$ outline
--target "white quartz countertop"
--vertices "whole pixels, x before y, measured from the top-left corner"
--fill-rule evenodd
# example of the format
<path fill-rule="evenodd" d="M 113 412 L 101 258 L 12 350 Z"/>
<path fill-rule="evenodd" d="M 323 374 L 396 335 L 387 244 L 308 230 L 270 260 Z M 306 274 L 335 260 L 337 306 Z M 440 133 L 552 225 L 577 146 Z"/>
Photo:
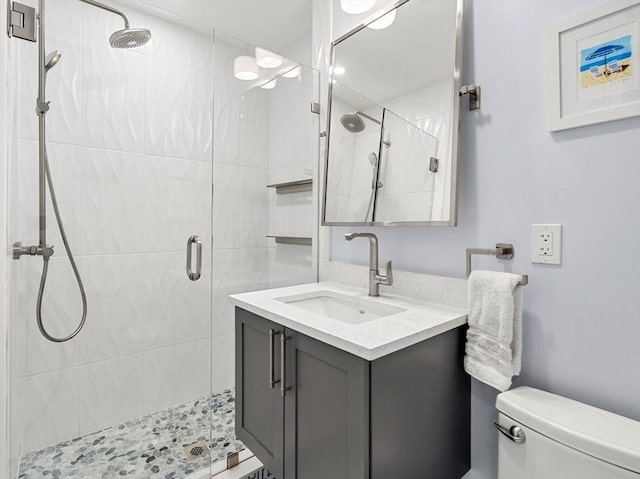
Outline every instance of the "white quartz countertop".
<path fill-rule="evenodd" d="M 233 303 L 237 306 L 286 327 L 370 361 L 374 360 L 465 324 L 467 319 L 467 311 L 456 307 L 399 296 L 383 294 L 378 297 L 368 297 L 367 291 L 328 282 L 320 282 L 238 294 L 229 296 Z M 374 305 L 399 307 L 404 311 L 357 324 L 350 324 L 288 304 L 277 299 L 290 296 L 311 294 L 319 292 L 331 292 L 352 297 L 358 300 L 369 301 Z"/>

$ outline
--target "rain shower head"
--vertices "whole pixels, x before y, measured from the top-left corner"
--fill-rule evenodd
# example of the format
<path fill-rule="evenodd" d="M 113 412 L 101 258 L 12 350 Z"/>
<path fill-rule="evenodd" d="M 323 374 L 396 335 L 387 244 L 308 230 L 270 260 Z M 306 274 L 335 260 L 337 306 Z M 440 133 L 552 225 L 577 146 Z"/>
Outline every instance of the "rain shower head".
<path fill-rule="evenodd" d="M 145 45 L 150 40 L 151 36 L 150 30 L 143 28 L 125 28 L 125 29 L 116 31 L 111 35 L 109 40 L 110 44 L 113 48 L 126 49 L 139 47 Z"/>
<path fill-rule="evenodd" d="M 363 131 L 365 128 L 365 124 L 361 117 L 358 115 L 358 111 L 353 113 L 348 113 L 344 115 L 339 119 L 343 127 L 348 131 L 352 133 L 357 133 Z"/>
<path fill-rule="evenodd" d="M 356 112 L 344 114 L 340 119 L 341 123 L 345 129 L 352 133 L 357 133 L 362 131 L 365 129 L 366 125 L 362 117 L 366 118 L 380 125 L 382 123 L 374 118 L 366 114 L 359 111 L 354 111 Z"/>
<path fill-rule="evenodd" d="M 120 16 L 124 22 L 124 29 L 116 31 L 110 36 L 109 43 L 114 48 L 124 49 L 140 47 L 144 45 L 150 40 L 151 36 L 150 30 L 143 28 L 131 28 L 127 16 L 122 12 L 112 7 L 99 2 L 95 0 L 79 0 L 85 3 L 92 5 Z"/>
<path fill-rule="evenodd" d="M 59 61 L 61 57 L 61 52 L 57 50 L 54 51 L 45 57 L 45 64 L 44 66 L 46 72 L 47 71 L 54 67 Z"/>

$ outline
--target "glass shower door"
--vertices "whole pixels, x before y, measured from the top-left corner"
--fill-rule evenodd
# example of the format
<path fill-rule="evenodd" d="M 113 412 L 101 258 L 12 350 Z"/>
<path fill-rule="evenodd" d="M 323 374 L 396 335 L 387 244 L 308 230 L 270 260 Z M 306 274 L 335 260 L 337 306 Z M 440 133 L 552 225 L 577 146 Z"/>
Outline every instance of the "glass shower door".
<path fill-rule="evenodd" d="M 25 256 L 12 264 L 11 346 L 11 443 L 12 477 L 144 478 L 157 477 L 183 478 L 210 470 L 211 456 L 219 446 L 211 442 L 211 409 L 229 411 L 211 399 L 211 276 L 213 34 L 122 4 L 133 25 L 151 29 L 153 38 L 143 49 L 113 50 L 107 40 L 112 32 L 123 27 L 120 18 L 81 2 L 48 1 L 46 51 L 60 50 L 62 59 L 48 73 L 47 100 L 51 102 L 47 118 L 49 162 L 64 226 L 86 291 L 87 315 L 85 327 L 70 341 L 56 344 L 44 338 L 36 323 L 36 305 L 43 263 L 42 256 Z M 38 131 L 33 107 L 37 93 L 37 45 L 13 39 L 16 100 L 13 160 L 11 164 L 12 239 L 30 245 L 38 243 Z M 75 329 L 82 314 L 82 299 L 61 240 L 47 191 L 47 243 L 55 247 L 42 299 L 42 322 L 53 336 L 64 336 Z M 201 273 L 197 281 L 198 241 L 188 242 L 195 234 L 201 242 Z M 192 256 L 192 276 L 186 269 L 188 247 Z"/>

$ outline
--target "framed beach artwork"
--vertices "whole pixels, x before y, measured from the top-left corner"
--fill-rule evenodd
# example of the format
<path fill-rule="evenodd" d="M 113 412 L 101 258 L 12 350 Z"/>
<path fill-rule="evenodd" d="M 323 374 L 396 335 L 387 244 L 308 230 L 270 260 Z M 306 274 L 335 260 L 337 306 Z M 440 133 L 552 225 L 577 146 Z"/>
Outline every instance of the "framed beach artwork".
<path fill-rule="evenodd" d="M 547 27 L 547 127 L 551 132 L 640 115 L 640 0 L 622 0 L 610 3 L 598 9 L 569 20 Z"/>

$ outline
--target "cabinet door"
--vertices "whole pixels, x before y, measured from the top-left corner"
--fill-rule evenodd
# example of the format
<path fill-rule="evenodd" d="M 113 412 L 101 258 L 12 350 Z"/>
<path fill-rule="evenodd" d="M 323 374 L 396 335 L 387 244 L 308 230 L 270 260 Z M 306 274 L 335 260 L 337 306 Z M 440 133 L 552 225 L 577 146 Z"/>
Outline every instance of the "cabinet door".
<path fill-rule="evenodd" d="M 285 393 L 285 479 L 364 479 L 369 477 L 369 363 L 362 359 L 296 332 L 287 329 L 285 386 L 290 389 Z"/>
<path fill-rule="evenodd" d="M 459 327 L 373 361 L 371 368 L 371 479 L 403 478 L 460 479 L 470 468 L 470 379 L 464 370 L 463 363 L 466 327 Z"/>
<path fill-rule="evenodd" d="M 240 308 L 236 308 L 236 435 L 265 465 L 277 479 L 283 479 L 283 463 L 284 403 L 280 391 L 280 335 L 284 333 L 284 328 L 261 317 Z"/>

